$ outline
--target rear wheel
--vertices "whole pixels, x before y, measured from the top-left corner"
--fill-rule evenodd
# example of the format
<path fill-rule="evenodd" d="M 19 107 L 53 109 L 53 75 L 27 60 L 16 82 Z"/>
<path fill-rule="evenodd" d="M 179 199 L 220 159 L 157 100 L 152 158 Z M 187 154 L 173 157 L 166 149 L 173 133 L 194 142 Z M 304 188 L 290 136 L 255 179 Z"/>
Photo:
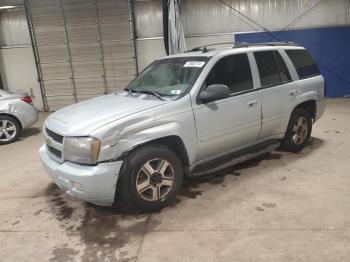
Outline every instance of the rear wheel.
<path fill-rule="evenodd" d="M 19 134 L 20 128 L 20 126 L 18 122 L 15 118 L 8 116 L 1 115 L 0 118 L 0 145 L 8 144 L 14 142 L 17 138 Z"/>
<path fill-rule="evenodd" d="M 161 209 L 174 200 L 182 186 L 183 180 L 183 166 L 179 157 L 166 147 L 162 145 L 149 145 L 136 150 L 126 157 L 123 168 L 120 180 L 118 183 L 118 192 L 124 202 L 132 208 L 144 212 L 150 212 Z"/>
<path fill-rule="evenodd" d="M 282 142 L 282 147 L 288 151 L 295 152 L 299 152 L 305 147 L 309 140 L 311 135 L 312 127 L 312 120 L 309 112 L 302 108 L 296 108 L 293 112 L 288 125 L 287 131 L 284 138 Z"/>

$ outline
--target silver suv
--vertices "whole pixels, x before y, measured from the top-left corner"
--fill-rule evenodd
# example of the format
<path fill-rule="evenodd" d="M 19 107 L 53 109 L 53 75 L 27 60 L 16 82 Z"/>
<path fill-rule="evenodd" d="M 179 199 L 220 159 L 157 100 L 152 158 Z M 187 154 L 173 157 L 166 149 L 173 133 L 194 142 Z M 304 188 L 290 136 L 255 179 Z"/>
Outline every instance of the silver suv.
<path fill-rule="evenodd" d="M 73 105 L 53 113 L 44 123 L 44 134 L 47 142 L 40 149 L 40 156 L 47 173 L 52 177 L 56 184 L 69 194 L 98 205 L 112 205 L 117 195 L 133 208 L 143 211 L 150 211 L 162 208 L 174 199 L 181 188 L 184 176 L 200 176 L 246 160 L 281 146 L 286 150 L 294 152 L 302 150 L 309 140 L 313 123 L 320 118 L 325 109 L 324 88 L 324 81 L 315 62 L 305 49 L 290 43 L 266 43 L 264 44 L 237 44 L 233 48 L 213 49 L 207 46 L 194 49 L 186 53 L 166 57 L 153 62 L 123 91 L 103 96 Z"/>

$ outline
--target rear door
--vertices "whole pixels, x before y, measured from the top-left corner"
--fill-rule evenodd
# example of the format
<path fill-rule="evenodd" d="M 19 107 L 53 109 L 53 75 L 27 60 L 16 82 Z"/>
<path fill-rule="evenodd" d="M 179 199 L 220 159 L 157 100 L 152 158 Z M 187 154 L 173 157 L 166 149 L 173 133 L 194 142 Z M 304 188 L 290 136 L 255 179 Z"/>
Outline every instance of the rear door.
<path fill-rule="evenodd" d="M 223 84 L 228 86 L 232 95 L 228 98 L 204 104 L 197 100 L 193 107 L 197 130 L 199 149 L 199 160 L 201 160 L 224 154 L 237 148 L 245 146 L 255 141 L 259 134 L 261 126 L 261 109 L 258 91 L 254 89 L 250 61 L 246 53 L 230 55 L 220 59 L 213 67 L 207 77 L 202 87 L 202 91 L 208 86 L 212 84 Z"/>
<path fill-rule="evenodd" d="M 295 87 L 288 69 L 280 53 L 276 50 L 270 50 L 266 51 L 260 51 L 254 52 L 254 54 L 260 78 L 260 96 L 262 107 L 262 126 L 259 139 L 263 139 L 274 135 L 283 134 L 289 119 L 290 110 L 293 98 L 296 96 L 296 90 L 292 87 Z"/>

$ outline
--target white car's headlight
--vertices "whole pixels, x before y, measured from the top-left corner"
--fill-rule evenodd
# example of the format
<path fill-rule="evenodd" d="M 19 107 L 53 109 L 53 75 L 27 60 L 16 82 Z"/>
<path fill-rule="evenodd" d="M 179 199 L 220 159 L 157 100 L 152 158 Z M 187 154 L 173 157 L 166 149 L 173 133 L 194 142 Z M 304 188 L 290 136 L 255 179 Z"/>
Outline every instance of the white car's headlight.
<path fill-rule="evenodd" d="M 90 137 L 66 137 L 64 141 L 64 157 L 66 160 L 83 164 L 96 164 L 99 156 L 101 142 L 98 139 Z"/>

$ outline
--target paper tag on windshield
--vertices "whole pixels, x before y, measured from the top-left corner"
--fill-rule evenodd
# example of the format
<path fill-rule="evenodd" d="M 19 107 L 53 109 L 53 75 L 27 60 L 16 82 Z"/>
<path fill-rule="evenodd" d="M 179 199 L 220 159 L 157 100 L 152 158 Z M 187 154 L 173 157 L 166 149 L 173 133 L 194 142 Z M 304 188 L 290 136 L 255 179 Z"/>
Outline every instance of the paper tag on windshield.
<path fill-rule="evenodd" d="M 171 90 L 171 94 L 176 95 L 180 95 L 181 94 L 181 90 Z"/>
<path fill-rule="evenodd" d="M 188 61 L 188 63 L 187 61 L 183 67 L 196 67 L 200 68 L 204 66 L 203 65 L 206 63 L 202 61 Z"/>

